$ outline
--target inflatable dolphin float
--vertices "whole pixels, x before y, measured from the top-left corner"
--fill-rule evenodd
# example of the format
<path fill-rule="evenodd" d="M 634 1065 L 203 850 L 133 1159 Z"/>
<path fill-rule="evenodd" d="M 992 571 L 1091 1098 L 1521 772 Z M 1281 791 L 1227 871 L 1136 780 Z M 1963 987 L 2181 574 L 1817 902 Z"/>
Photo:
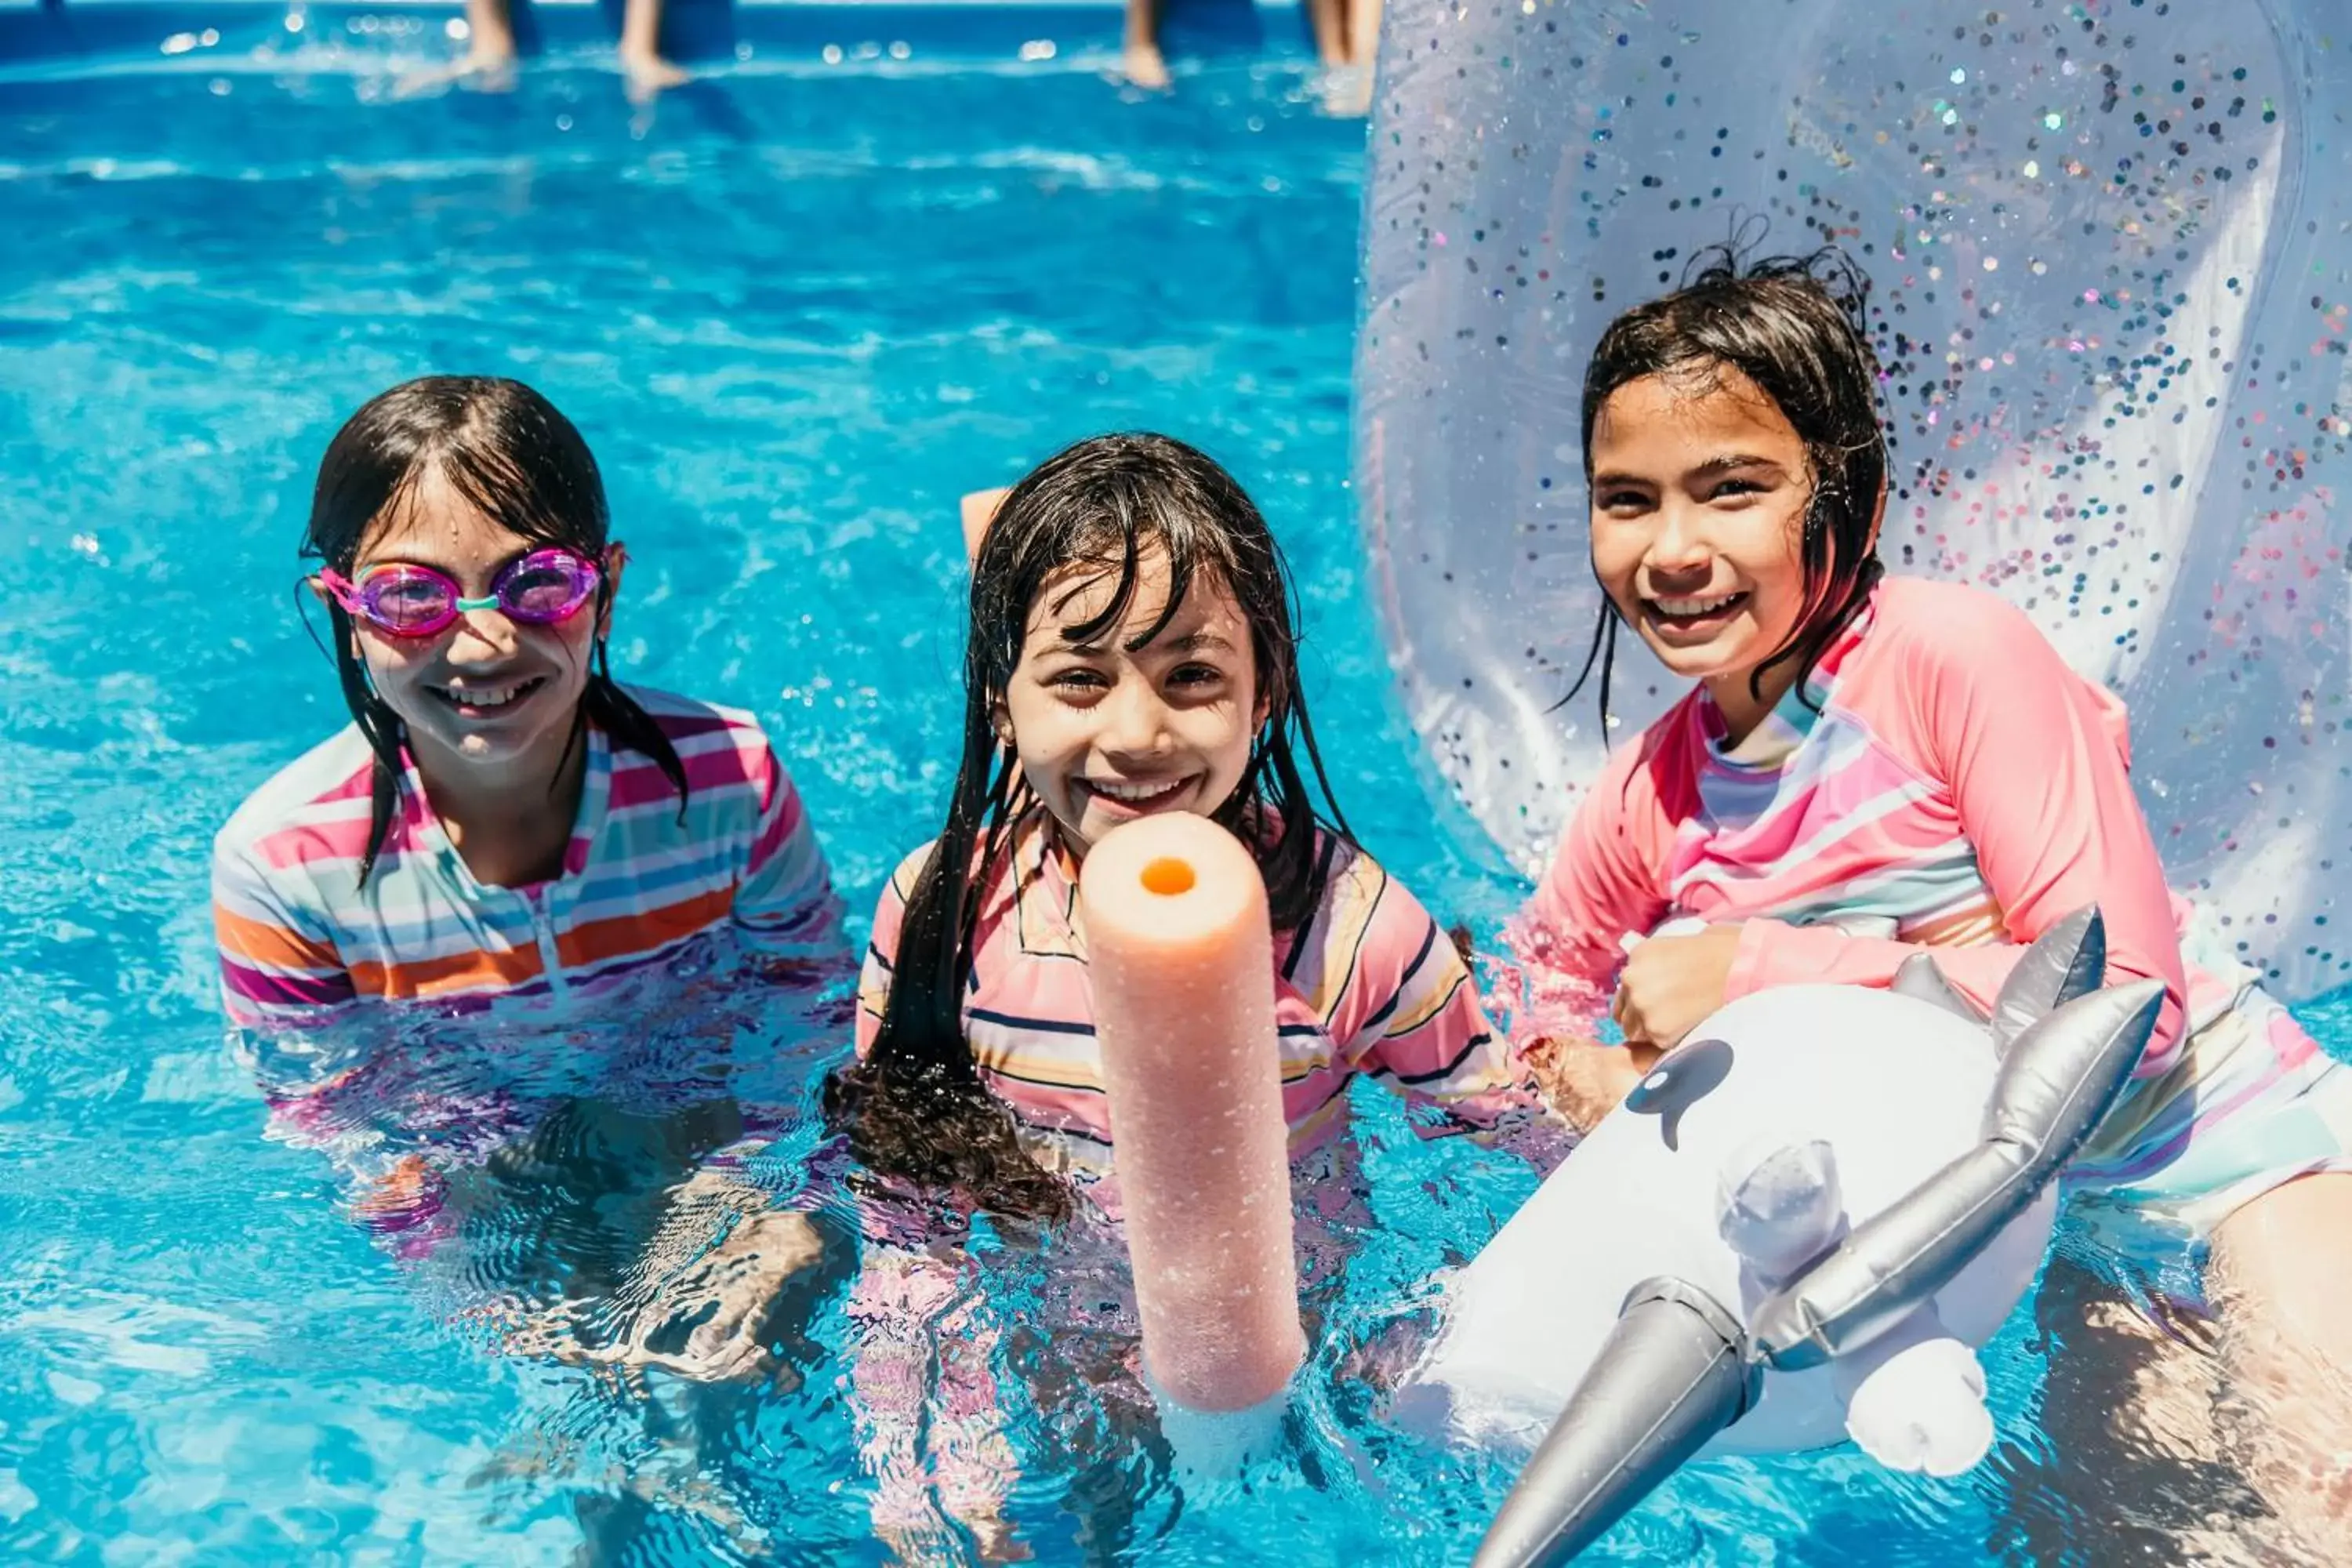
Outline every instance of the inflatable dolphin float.
<path fill-rule="evenodd" d="M 1535 1452 L 1475 1559 L 1478 1568 L 1563 1563 L 1689 1458 L 1704 1453 L 1792 1452 L 1851 1438 L 1891 1468 L 1955 1475 L 1981 1459 L 1993 1436 L 1976 1347 L 1990 1338 L 2031 1286 L 2046 1255 L 2056 1204 L 2054 1179 L 2125 1087 L 2154 1026 L 2163 991 L 2154 981 L 2101 989 L 2105 951 L 2097 913 L 2086 910 L 2052 930 L 2021 958 L 1988 1019 L 1948 988 L 1926 954 L 1913 960 L 1891 991 L 1805 985 L 1759 993 L 1730 1004 L 1696 1028 L 1588 1138 L 1453 1283 L 1445 1328 L 1397 1405 L 1401 1418 L 1486 1446 L 1530 1445 Z"/>

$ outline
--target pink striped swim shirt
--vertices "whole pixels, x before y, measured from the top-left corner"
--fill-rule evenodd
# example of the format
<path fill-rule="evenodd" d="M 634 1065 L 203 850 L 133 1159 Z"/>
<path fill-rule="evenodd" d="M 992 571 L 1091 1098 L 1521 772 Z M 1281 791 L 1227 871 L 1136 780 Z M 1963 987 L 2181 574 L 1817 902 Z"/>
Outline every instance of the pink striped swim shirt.
<path fill-rule="evenodd" d="M 1989 1004 L 2025 946 L 2061 918 L 2095 902 L 2105 919 L 2110 980 L 2162 979 L 2169 994 L 2141 1071 L 2160 1071 L 2179 1047 L 2186 985 L 2172 898 L 2128 778 L 2125 716 L 2118 699 L 2073 672 L 2021 612 L 1973 587 L 1890 578 L 1760 725 L 1733 746 L 1717 705 L 1697 689 L 1612 758 L 1570 823 L 1551 868 L 1511 935 L 1549 991 L 1541 1026 L 1584 1024 L 1601 1011 L 1625 955 L 1620 941 L 1676 917 L 1743 923 L 1727 996 L 1800 981 L 1886 985 L 1903 961 L 1927 947 L 1951 984 L 1979 1004 Z"/>
<path fill-rule="evenodd" d="M 2344 1073 L 2278 1005 L 2197 910 L 2170 891 L 2130 781 L 2126 713 L 2118 698 L 2076 674 L 2024 615 L 1993 595 L 1963 585 L 1891 578 L 1758 728 L 1733 745 L 1715 702 L 1697 689 L 1613 756 L 1570 822 L 1548 876 L 1507 935 L 1525 982 L 1512 1037 L 1591 1035 L 1625 961 L 1622 939 L 1682 917 L 1741 926 L 1727 998 L 1798 982 L 1887 985 L 1904 961 L 1926 950 L 1954 987 L 1985 1007 L 2028 944 L 2070 912 L 2096 904 L 2105 921 L 2109 983 L 2158 978 L 2168 997 L 2133 1087 L 2073 1173 L 2090 1185 L 2134 1186 L 2178 1209 L 2191 1186 L 2225 1187 L 2238 1201 L 2263 1189 L 2263 1146 L 2274 1146 L 2280 1180 L 2297 1171 L 2352 1166 L 2338 1133 L 2314 1108 L 2341 1100 Z M 2199 1144 L 2216 1153 L 2200 1163 L 2183 1155 Z"/>
<path fill-rule="evenodd" d="M 1276 1013 L 1284 1101 L 1294 1158 L 1326 1144 L 1346 1126 L 1348 1082 L 1368 1074 L 1444 1115 L 1434 1122 L 1414 1122 L 1424 1134 L 1486 1126 L 1529 1103 L 1503 1043 L 1489 1029 L 1465 963 L 1419 901 L 1368 856 L 1330 833 L 1318 837 L 1324 874 L 1323 897 L 1299 930 L 1275 934 Z M 1030 1150 L 1051 1168 L 1099 1175 L 1110 1167 L 1111 1139 L 1072 862 L 1049 816 L 1037 807 L 1018 822 L 982 892 L 971 978 L 961 1008 L 968 1044 L 985 1085 L 1013 1108 Z M 873 1045 L 887 1005 L 905 905 L 932 849 L 928 844 L 900 864 L 880 898 L 860 987 L 856 1040 L 861 1056 Z"/>
<path fill-rule="evenodd" d="M 487 887 L 473 877 L 442 826 L 412 761 L 404 773 L 388 837 L 365 885 L 358 878 L 371 822 L 372 750 L 350 726 L 284 769 L 248 798 L 215 839 L 213 907 L 226 1011 L 239 1027 L 311 1024 L 354 1001 L 427 1001 L 464 1005 L 494 996 L 556 994 L 645 966 L 722 921 L 763 952 L 819 957 L 839 945 L 839 908 L 823 854 L 793 784 L 751 716 L 649 689 L 630 690 L 677 750 L 691 789 L 685 803 L 654 761 L 587 725 L 583 788 L 560 877 L 529 888 Z"/>

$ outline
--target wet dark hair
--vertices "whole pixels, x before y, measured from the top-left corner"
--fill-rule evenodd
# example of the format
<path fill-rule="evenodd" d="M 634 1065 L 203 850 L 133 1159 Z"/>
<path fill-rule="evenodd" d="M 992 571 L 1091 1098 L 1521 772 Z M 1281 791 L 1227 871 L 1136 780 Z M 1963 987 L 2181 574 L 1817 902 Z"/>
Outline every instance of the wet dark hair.
<path fill-rule="evenodd" d="M 484 517 L 535 545 L 565 547 L 601 562 L 608 547 L 609 514 L 597 465 L 577 429 L 539 393 L 520 382 L 496 377 L 426 376 L 396 385 L 368 401 L 338 431 L 320 463 L 302 554 L 349 578 L 370 533 L 412 502 L 420 481 L 435 474 Z M 348 709 L 373 752 L 371 827 L 359 875 L 364 886 L 388 834 L 403 776 L 404 723 L 375 692 L 359 657 L 351 614 L 329 599 L 334 659 Z M 576 745 L 585 725 L 593 722 L 614 742 L 650 758 L 677 790 L 683 808 L 688 787 L 683 763 L 654 720 L 611 679 L 604 637 L 599 634 L 571 742 Z M 600 622 L 610 602 L 610 576 L 600 582 L 590 613 Z"/>
<path fill-rule="evenodd" d="M 998 737 L 995 714 L 1019 665 L 1033 611 L 1043 595 L 1056 612 L 1087 583 L 1108 579 L 1114 589 L 1099 615 L 1061 631 L 1071 643 L 1088 642 L 1117 627 L 1141 589 L 1147 556 L 1165 556 L 1170 595 L 1154 625 L 1125 646 L 1145 647 L 1176 616 L 1189 590 L 1204 580 L 1230 591 L 1249 627 L 1258 685 L 1254 698 L 1265 708 L 1242 781 L 1211 816 L 1251 847 L 1265 879 L 1275 929 L 1297 930 L 1319 903 L 1336 843 L 1353 841 L 1335 808 L 1299 685 L 1291 589 L 1280 552 L 1259 511 L 1232 477 L 1201 451 L 1165 436 L 1124 433 L 1085 439 L 1048 458 L 1012 489 L 986 530 L 971 571 L 961 760 L 945 824 L 906 905 L 885 1015 L 871 1054 L 827 1084 L 826 1105 L 863 1163 L 889 1175 L 962 1190 L 988 1207 L 1046 1216 L 1065 1212 L 1066 1190 L 1019 1150 L 1009 1111 L 982 1087 L 962 1028 L 961 1004 L 970 980 L 982 889 L 1009 847 L 1012 827 L 1033 804 L 1013 751 Z M 1316 784 L 1312 794 L 1297 761 L 1302 752 Z"/>
<path fill-rule="evenodd" d="M 1791 659 L 1802 674 L 1861 609 L 1884 574 L 1872 538 L 1890 471 L 1889 447 L 1880 416 L 1878 363 L 1867 336 L 1868 278 L 1835 246 L 1803 256 L 1743 259 L 1735 243 L 1700 251 L 1677 291 L 1624 311 L 1606 328 L 1588 364 L 1582 392 L 1581 424 L 1585 475 L 1590 486 L 1594 427 L 1610 396 L 1631 382 L 1669 374 L 1698 394 L 1712 390 L 1726 369 L 1738 372 L 1768 396 L 1794 428 L 1805 447 L 1811 487 L 1798 541 L 1808 608 L 1790 637 L 1750 673 L 1750 692 L 1760 698 L 1765 671 Z M 1599 664 L 1602 733 L 1607 735 L 1610 684 L 1620 613 L 1606 594 L 1583 668 L 1562 702 L 1572 700 Z"/>

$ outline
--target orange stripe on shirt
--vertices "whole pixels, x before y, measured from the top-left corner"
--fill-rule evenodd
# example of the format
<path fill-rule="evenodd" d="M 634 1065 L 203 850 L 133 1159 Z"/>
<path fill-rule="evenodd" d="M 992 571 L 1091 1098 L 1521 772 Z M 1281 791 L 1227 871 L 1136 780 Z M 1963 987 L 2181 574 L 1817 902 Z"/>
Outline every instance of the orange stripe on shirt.
<path fill-rule="evenodd" d="M 544 970 L 537 949 L 525 947 L 504 952 L 471 951 L 443 958 L 395 964 L 366 962 L 352 964 L 349 972 L 355 991 L 361 995 L 394 999 L 407 999 L 519 985 L 539 977 Z"/>
<path fill-rule="evenodd" d="M 605 960 L 646 952 L 692 936 L 726 919 L 733 907 L 734 889 L 730 886 L 642 913 L 584 923 L 559 935 L 557 945 L 559 961 L 567 968 L 590 965 Z"/>
<path fill-rule="evenodd" d="M 251 963 L 281 969 L 337 971 L 342 968 L 341 958 L 331 945 L 306 938 L 293 931 L 242 917 L 216 903 L 214 908 L 216 940 L 221 949 Z"/>

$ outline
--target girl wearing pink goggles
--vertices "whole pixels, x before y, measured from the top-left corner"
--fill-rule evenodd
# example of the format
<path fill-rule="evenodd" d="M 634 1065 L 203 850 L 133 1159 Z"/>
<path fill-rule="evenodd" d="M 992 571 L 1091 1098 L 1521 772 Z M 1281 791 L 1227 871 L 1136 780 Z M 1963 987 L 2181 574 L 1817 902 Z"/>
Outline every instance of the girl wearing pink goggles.
<path fill-rule="evenodd" d="M 799 795 L 751 715 L 614 680 L 605 650 L 626 556 L 613 540 L 599 471 L 578 431 L 538 393 L 508 379 L 433 376 L 392 388 L 360 409 L 331 442 L 318 479 L 305 551 L 320 563 L 309 584 L 330 612 L 332 658 L 352 721 L 257 790 L 215 839 L 214 900 L 225 1006 L 262 1079 L 279 1136 L 324 1151 L 342 1168 L 370 1227 L 412 1251 L 444 1234 L 443 1195 L 466 1169 L 514 1136 L 520 1100 L 478 1115 L 470 1101 L 419 1106 L 433 1136 L 357 1136 L 335 1098 L 408 1047 L 397 1028 L 339 1028 L 361 1010 L 418 1005 L 442 1018 L 506 1000 L 594 996 L 633 973 L 655 983 L 687 946 L 724 931 L 772 973 L 845 964 L 837 899 Z M 756 1332 L 771 1293 L 823 1251 L 806 1217 L 734 1180 L 736 1151 L 695 1145 L 675 1173 L 705 1196 L 715 1187 L 741 1221 L 711 1256 L 733 1247 L 745 1265 L 697 1277 L 730 1280 L 724 1300 L 663 1285 L 600 1356 L 638 1361 L 681 1320 L 694 1319 L 686 1350 L 659 1353 L 674 1370 L 706 1377 L 754 1369 L 765 1352 Z M 335 1028 L 335 1049 L 275 1048 Z M 416 1150 L 385 1168 L 384 1146 Z"/>

